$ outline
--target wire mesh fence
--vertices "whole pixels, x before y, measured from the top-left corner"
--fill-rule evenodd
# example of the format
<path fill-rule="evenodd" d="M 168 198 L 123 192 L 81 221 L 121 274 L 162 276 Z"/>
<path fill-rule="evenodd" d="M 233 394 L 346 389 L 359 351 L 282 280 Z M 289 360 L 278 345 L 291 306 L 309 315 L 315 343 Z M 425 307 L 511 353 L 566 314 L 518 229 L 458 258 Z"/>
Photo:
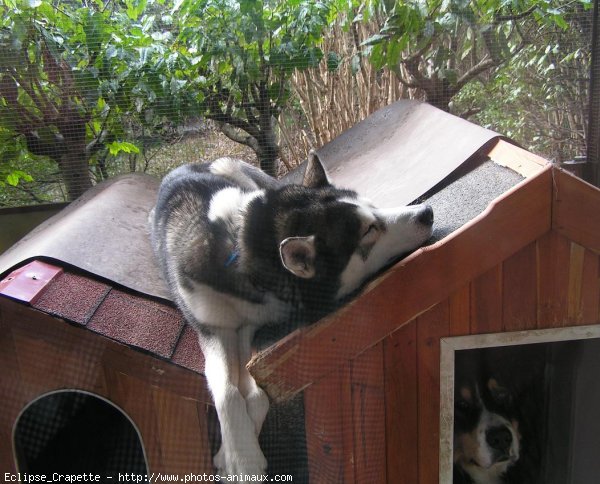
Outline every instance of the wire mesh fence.
<path fill-rule="evenodd" d="M 597 116 L 599 65 L 591 61 L 598 51 L 597 5 L 591 0 L 436 0 L 407 2 L 376 0 L 2 0 L 0 8 L 0 208 L 74 200 L 92 186 L 122 173 L 141 172 L 161 177 L 180 164 L 229 156 L 246 159 L 273 176 L 283 176 L 301 163 L 311 148 L 321 147 L 379 109 L 402 99 L 417 99 L 509 137 L 531 151 L 559 164 L 595 161 L 590 147 L 599 134 L 590 119 Z M 285 416 L 270 424 L 291 443 L 289 452 L 274 437 L 275 431 L 265 433 L 266 446 L 288 473 L 288 454 L 302 459 L 299 482 L 306 480 L 305 455 L 296 456 L 296 447 L 305 447 L 303 409 L 290 408 L 297 421 Z M 45 436 L 34 435 L 39 420 L 50 421 L 45 408 L 26 417 L 22 445 L 40 454 L 36 446 L 56 440 L 65 425 L 61 421 Z M 73 403 L 49 401 L 65 413 Z"/>
<path fill-rule="evenodd" d="M 94 183 L 123 172 L 143 171 L 161 175 L 179 163 L 231 154 L 251 160 L 273 175 L 283 174 L 304 159 L 309 148 L 318 148 L 379 108 L 402 98 L 419 99 L 507 135 L 529 149 L 559 163 L 585 156 L 589 113 L 593 1 L 466 2 L 455 0 L 424 2 L 351 1 L 329 0 L 324 1 L 136 0 L 5 0 L 0 7 L 0 206 L 12 206 L 74 199 Z"/>

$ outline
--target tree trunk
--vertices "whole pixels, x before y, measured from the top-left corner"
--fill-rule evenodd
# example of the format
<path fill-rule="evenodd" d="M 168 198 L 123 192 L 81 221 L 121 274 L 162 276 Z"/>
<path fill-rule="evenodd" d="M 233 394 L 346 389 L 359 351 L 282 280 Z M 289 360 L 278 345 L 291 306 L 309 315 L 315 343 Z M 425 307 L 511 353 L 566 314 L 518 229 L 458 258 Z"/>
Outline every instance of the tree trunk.
<path fill-rule="evenodd" d="M 261 117 L 260 135 L 258 139 L 258 149 L 256 151 L 260 167 L 264 172 L 271 176 L 276 177 L 277 175 L 277 163 L 279 156 L 279 146 L 276 139 L 274 118 L 269 114 Z"/>
<path fill-rule="evenodd" d="M 56 126 L 63 137 L 63 151 L 58 162 L 62 177 L 66 187 L 69 201 L 73 201 L 84 193 L 92 185 L 89 170 L 86 139 L 86 119 L 78 113 L 76 107 L 69 102 L 65 102 L 61 107 L 61 116 L 59 121 Z"/>
<path fill-rule="evenodd" d="M 92 187 L 91 179 L 89 174 L 88 161 L 84 153 L 78 152 L 67 152 L 62 157 L 59 164 L 60 172 L 67 191 L 68 200 L 72 201 L 79 197 L 88 189 Z"/>
<path fill-rule="evenodd" d="M 263 171 L 271 176 L 276 177 L 277 173 L 279 154 L 280 150 L 275 132 L 275 119 L 269 114 L 261 115 L 259 127 L 254 126 L 251 135 L 248 131 L 232 126 L 230 123 L 219 120 L 215 120 L 220 130 L 229 138 L 233 141 L 243 144 L 251 148 L 256 154 L 260 167 Z"/>
<path fill-rule="evenodd" d="M 58 135 L 49 140 L 40 138 L 35 132 L 28 131 L 24 133 L 26 140 L 28 150 L 32 153 L 39 156 L 46 156 L 56 162 L 59 168 L 60 174 L 67 191 L 67 197 L 69 201 L 76 199 L 86 190 L 92 186 L 89 170 L 88 159 L 85 148 L 85 138 L 80 138 L 73 140 Z M 69 135 L 73 135 L 69 131 L 65 131 Z"/>

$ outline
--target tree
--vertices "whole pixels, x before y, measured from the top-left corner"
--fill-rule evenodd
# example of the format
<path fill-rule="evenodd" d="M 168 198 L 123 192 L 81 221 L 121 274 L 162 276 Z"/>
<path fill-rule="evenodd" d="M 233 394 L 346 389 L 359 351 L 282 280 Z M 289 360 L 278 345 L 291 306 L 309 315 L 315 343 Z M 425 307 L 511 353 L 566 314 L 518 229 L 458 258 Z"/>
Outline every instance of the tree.
<path fill-rule="evenodd" d="M 0 32 L 0 173 L 6 183 L 14 184 L 28 175 L 19 168 L 19 161 L 35 158 L 52 160 L 58 168 L 69 199 L 74 199 L 91 185 L 90 170 L 97 180 L 109 175 L 107 163 L 121 152 L 137 153 L 149 141 L 160 139 L 167 130 L 182 124 L 189 115 L 202 116 L 214 120 L 228 137 L 252 147 L 265 171 L 275 175 L 279 148 L 275 128 L 276 119 L 290 97 L 289 79 L 293 71 L 317 64 L 323 56 L 318 44 L 332 14 L 327 3 L 313 1 L 151 0 L 6 0 L 1 8 Z"/>
<path fill-rule="evenodd" d="M 368 55 L 371 62 L 380 67 L 385 65 L 394 70 L 399 81 L 407 87 L 421 90 L 429 103 L 446 111 L 450 110 L 450 102 L 467 84 L 486 75 L 491 76 L 528 46 L 529 38 L 523 34 L 523 22 L 535 21 L 538 25 L 553 25 L 563 28 L 568 27 L 560 7 L 564 2 L 537 0 L 506 1 L 502 0 L 439 0 L 416 2 L 393 2 L 385 0 L 373 0 L 361 16 L 379 16 L 383 19 L 380 31 L 365 42 L 369 49 Z"/>
<path fill-rule="evenodd" d="M 571 3 L 563 7 L 562 14 L 569 28 L 556 24 L 540 24 L 529 18 L 521 24 L 521 31 L 528 44 L 509 63 L 484 82 L 474 83 L 462 92 L 455 100 L 455 105 L 464 110 L 478 104 L 482 107 L 475 116 L 476 121 L 514 138 L 530 150 L 541 153 L 557 162 L 567 161 L 586 152 L 590 59 L 592 40 L 592 10 L 582 3 Z"/>
<path fill-rule="evenodd" d="M 8 183 L 15 184 L 27 174 L 14 168 L 14 160 L 34 156 L 47 158 L 56 163 L 67 191 L 67 199 L 73 200 L 91 186 L 90 163 L 95 169 L 96 178 L 107 177 L 106 159 L 123 151 L 134 152 L 140 150 L 131 140 L 141 128 L 157 130 L 167 121 L 176 123 L 186 105 L 183 97 L 177 96 L 179 86 L 172 71 L 177 69 L 177 61 L 169 57 L 169 18 L 155 14 L 145 0 L 118 2 L 95 0 L 85 1 L 29 0 L 25 2 L 6 0 L 0 10 L 0 146 L 1 153 L 0 166 Z"/>
<path fill-rule="evenodd" d="M 0 60 L 0 95 L 2 99 L 0 118 L 3 124 L 1 133 L 4 155 L 15 154 L 18 148 L 25 145 L 31 154 L 48 157 L 58 163 L 70 196 L 74 197 L 92 184 L 87 174 L 86 139 L 86 124 L 89 120 L 89 114 L 84 110 L 78 108 L 80 94 L 72 70 L 57 50 L 58 40 L 41 19 L 27 16 L 29 9 L 21 10 L 5 5 L 0 42 L 1 55 Z"/>
<path fill-rule="evenodd" d="M 275 132 L 275 122 L 290 97 L 290 79 L 293 72 L 317 65 L 323 56 L 320 46 L 323 31 L 334 15 L 331 5 L 324 1 L 295 0 L 291 1 L 243 0 L 238 2 L 230 0 L 184 0 L 175 4 L 172 11 L 180 21 L 177 51 L 189 60 L 188 77 L 196 83 L 200 114 L 217 122 L 224 133 L 235 141 L 248 145 L 256 152 L 261 167 L 265 172 L 275 175 L 279 146 Z"/>

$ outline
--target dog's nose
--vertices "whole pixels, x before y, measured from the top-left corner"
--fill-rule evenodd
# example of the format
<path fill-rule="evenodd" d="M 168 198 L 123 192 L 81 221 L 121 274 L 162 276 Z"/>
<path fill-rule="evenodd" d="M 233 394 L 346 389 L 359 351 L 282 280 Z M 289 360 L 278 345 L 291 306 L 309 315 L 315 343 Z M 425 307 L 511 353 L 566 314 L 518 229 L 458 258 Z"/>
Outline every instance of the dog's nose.
<path fill-rule="evenodd" d="M 490 428 L 486 432 L 486 440 L 490 447 L 507 455 L 512 444 L 512 435 L 510 431 L 507 427 L 503 426 L 499 426 Z"/>
<path fill-rule="evenodd" d="M 434 216 L 432 207 L 429 205 L 423 205 L 422 209 L 417 216 L 417 218 L 418 222 L 424 225 L 430 226 L 433 225 L 434 220 Z"/>

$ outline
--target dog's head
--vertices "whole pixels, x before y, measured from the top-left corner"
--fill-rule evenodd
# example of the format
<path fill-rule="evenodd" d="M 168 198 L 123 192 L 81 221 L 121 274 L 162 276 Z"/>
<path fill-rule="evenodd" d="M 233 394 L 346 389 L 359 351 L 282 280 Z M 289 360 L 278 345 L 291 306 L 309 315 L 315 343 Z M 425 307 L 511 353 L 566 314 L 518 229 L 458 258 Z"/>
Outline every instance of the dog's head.
<path fill-rule="evenodd" d="M 319 288 L 320 298 L 340 300 L 353 293 L 371 276 L 390 263 L 421 245 L 432 235 L 433 210 L 427 205 L 410 206 L 393 209 L 379 209 L 352 191 L 339 189 L 331 185 L 324 168 L 317 155 L 313 151 L 309 157 L 302 185 L 286 185 L 277 190 L 266 192 L 265 207 L 270 207 L 271 213 L 261 216 L 272 221 L 278 260 L 281 268 L 302 284 L 306 283 Z"/>
<path fill-rule="evenodd" d="M 459 472 L 465 472 L 474 483 L 490 483 L 501 482 L 508 469 L 519 460 L 521 449 L 520 443 L 521 437 L 513 393 L 490 375 L 483 375 L 474 368 L 475 362 L 470 365 L 457 363 L 454 414 L 454 463 Z"/>

